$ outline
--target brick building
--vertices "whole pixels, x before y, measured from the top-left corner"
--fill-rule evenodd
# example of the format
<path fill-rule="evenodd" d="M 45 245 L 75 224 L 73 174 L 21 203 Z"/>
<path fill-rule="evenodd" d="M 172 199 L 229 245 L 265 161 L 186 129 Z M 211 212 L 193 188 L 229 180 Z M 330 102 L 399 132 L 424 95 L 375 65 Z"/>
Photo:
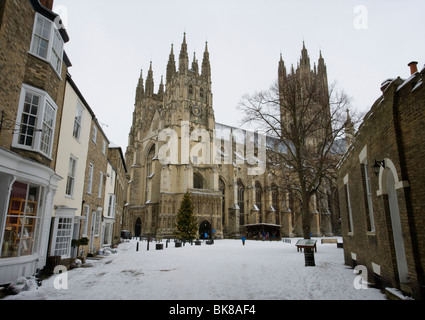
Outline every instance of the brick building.
<path fill-rule="evenodd" d="M 108 151 L 108 159 L 110 163 L 116 174 L 114 186 L 114 213 L 113 211 L 114 219 L 114 224 L 112 234 L 112 243 L 115 245 L 120 238 L 122 228 L 123 230 L 124 220 L 124 209 L 126 202 L 126 193 L 128 181 L 127 176 L 127 169 L 123 152 L 121 148 L 117 145 L 110 143 Z"/>
<path fill-rule="evenodd" d="M 109 141 L 97 119 L 93 116 L 90 120 L 91 124 L 89 144 L 87 158 L 83 197 L 83 222 L 81 225 L 82 231 L 82 235 L 89 239 L 89 243 L 86 249 L 86 253 L 95 255 L 102 246 L 101 238 L 102 234 L 102 225 L 104 210 L 106 177 L 107 179 L 108 157 L 107 159 Z"/>
<path fill-rule="evenodd" d="M 64 44 L 69 40 L 66 30 L 60 26 L 58 15 L 52 12 L 51 1 L 25 0 L 14 1 L 4 0 L 0 2 L 0 121 L 0 285 L 14 280 L 19 276 L 29 276 L 45 266 L 54 196 L 61 178 L 55 172 L 57 150 L 65 87 L 66 72 L 70 64 L 64 50 Z"/>
<path fill-rule="evenodd" d="M 411 76 L 404 80 L 399 77 L 384 81 L 381 86 L 382 94 L 375 102 L 352 139 L 352 143 L 338 167 L 338 180 L 344 247 L 345 263 L 350 266 L 363 265 L 368 269 L 368 281 L 382 287 L 394 287 L 418 299 L 424 299 L 425 236 L 424 232 L 425 192 L 425 171 L 422 166 L 425 155 L 425 68 L 418 71 L 416 62 L 411 62 Z"/>

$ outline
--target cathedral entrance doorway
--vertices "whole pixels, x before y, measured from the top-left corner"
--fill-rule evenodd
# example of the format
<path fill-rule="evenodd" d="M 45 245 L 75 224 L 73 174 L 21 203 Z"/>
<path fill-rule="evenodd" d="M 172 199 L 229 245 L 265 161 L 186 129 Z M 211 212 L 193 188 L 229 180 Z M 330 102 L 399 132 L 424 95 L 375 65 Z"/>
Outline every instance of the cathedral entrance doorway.
<path fill-rule="evenodd" d="M 200 224 L 199 231 L 200 240 L 201 239 L 211 239 L 212 237 L 212 227 L 210 222 L 206 220 Z"/>
<path fill-rule="evenodd" d="M 140 217 L 138 218 L 137 219 L 135 225 L 135 234 L 134 232 L 135 237 L 140 237 L 141 235 L 141 225 L 142 225 Z"/>

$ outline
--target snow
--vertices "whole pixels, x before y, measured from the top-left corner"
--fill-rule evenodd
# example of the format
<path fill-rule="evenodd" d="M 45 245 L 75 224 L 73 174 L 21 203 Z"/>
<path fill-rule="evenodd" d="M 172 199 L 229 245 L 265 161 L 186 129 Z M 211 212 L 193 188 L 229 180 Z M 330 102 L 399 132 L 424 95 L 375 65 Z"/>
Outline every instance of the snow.
<path fill-rule="evenodd" d="M 283 241 L 276 242 L 247 240 L 244 247 L 240 240 L 215 240 L 214 245 L 208 245 L 204 242 L 199 246 L 187 244 L 175 249 L 174 242 L 170 242 L 167 249 L 164 241 L 164 250 L 155 250 L 155 243 L 150 243 L 148 252 L 146 241 L 139 241 L 139 251 L 136 251 L 137 241 L 133 240 L 120 244 L 117 250 L 104 250 L 104 255 L 95 260 L 87 260 L 83 266 L 93 266 L 76 268 L 44 280 L 40 287 L 11 296 L 7 296 L 3 300 L 233 300 L 386 300 L 386 295 L 376 288 L 356 289 L 354 283 L 358 276 L 353 269 L 344 264 L 343 249 L 337 248 L 336 244 L 321 244 L 317 237 L 317 253 L 314 254 L 316 267 L 305 267 L 304 253 L 297 252 L 295 244 L 299 238 L 292 238 L 290 243 Z M 341 238 L 336 237 L 340 243 Z"/>

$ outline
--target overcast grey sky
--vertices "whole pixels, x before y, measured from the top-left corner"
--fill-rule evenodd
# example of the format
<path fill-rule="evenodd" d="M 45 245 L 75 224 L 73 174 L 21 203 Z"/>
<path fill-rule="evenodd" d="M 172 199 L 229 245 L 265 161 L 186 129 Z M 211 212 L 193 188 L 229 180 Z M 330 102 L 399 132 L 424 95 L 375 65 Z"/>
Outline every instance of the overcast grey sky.
<path fill-rule="evenodd" d="M 141 68 L 145 79 L 152 60 L 156 92 L 161 79 L 166 73 L 166 68 L 172 42 L 177 60 L 184 33 L 186 31 L 190 63 L 194 53 L 201 64 L 206 40 L 209 48 L 212 73 L 215 117 L 217 122 L 239 127 L 241 118 L 237 105 L 242 95 L 269 88 L 277 78 L 278 63 L 281 53 L 287 68 L 298 63 L 304 40 L 312 63 L 318 61 L 320 49 L 327 65 L 329 83 L 334 82 L 353 99 L 353 107 L 360 111 L 367 111 L 380 94 L 380 85 L 385 79 L 398 77 L 407 78 L 411 75 L 407 64 L 413 60 L 418 61 L 421 70 L 425 63 L 425 43 L 424 39 L 425 21 L 425 0 L 396 1 L 392 0 L 301 0 L 295 1 L 273 0 L 119 0 L 55 0 L 53 10 L 61 13 L 65 21 L 70 40 L 65 49 L 73 65 L 69 70 L 74 80 L 102 124 L 110 141 L 121 146 L 125 153 L 134 107 L 135 91 Z"/>

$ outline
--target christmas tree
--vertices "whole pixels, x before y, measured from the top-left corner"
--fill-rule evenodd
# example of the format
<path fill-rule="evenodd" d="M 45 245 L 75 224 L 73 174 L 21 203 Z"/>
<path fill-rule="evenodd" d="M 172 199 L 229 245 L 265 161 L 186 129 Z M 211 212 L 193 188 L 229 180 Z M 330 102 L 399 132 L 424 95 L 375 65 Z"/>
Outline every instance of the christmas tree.
<path fill-rule="evenodd" d="M 194 215 L 193 211 L 194 207 L 192 203 L 190 193 L 186 192 L 184 196 L 179 210 L 177 216 L 176 223 L 177 230 L 176 234 L 176 238 L 183 240 L 183 239 L 188 240 L 194 240 L 197 232 L 198 226 L 197 218 Z"/>

